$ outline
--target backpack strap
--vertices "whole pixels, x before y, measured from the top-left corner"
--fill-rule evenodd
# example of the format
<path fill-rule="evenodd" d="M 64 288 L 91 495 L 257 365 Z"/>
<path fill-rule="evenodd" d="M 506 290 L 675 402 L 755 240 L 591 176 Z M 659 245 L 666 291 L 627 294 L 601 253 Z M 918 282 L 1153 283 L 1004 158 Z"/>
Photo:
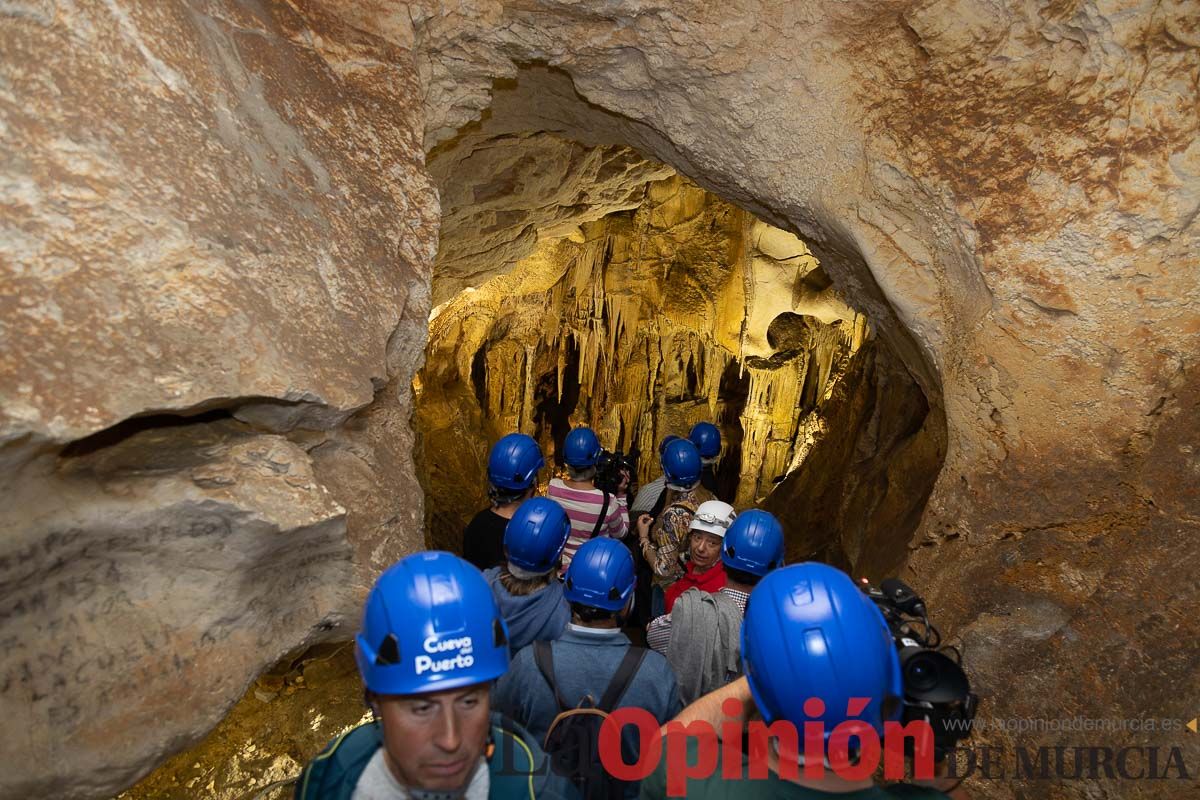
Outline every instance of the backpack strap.
<path fill-rule="evenodd" d="M 569 707 L 561 695 L 554 677 L 554 668 L 551 641 L 537 640 L 534 644 L 534 657 L 535 663 L 553 693 L 560 712 L 568 711 Z"/>
<path fill-rule="evenodd" d="M 599 533 L 606 520 L 608 506 L 609 506 L 610 495 L 607 491 L 603 491 L 603 503 L 596 523 L 590 538 L 595 538 Z"/>
<path fill-rule="evenodd" d="M 611 713 L 628 688 L 647 652 L 645 648 L 630 645 L 610 683 L 604 693 L 597 708 L 606 713 Z"/>

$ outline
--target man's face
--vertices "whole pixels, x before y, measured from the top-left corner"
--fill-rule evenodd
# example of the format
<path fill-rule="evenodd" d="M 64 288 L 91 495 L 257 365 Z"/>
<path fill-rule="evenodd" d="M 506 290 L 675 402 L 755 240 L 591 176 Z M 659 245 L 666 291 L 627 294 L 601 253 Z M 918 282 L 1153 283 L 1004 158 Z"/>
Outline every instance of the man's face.
<path fill-rule="evenodd" d="M 376 695 L 375 701 L 382 724 L 388 765 L 397 779 L 408 787 L 429 790 L 453 790 L 464 786 L 484 751 L 488 736 L 490 711 L 488 683 L 418 695 Z"/>
<path fill-rule="evenodd" d="M 722 542 L 721 538 L 711 533 L 695 530 L 690 533 L 689 555 L 697 570 L 703 571 L 713 566 L 719 558 Z"/>

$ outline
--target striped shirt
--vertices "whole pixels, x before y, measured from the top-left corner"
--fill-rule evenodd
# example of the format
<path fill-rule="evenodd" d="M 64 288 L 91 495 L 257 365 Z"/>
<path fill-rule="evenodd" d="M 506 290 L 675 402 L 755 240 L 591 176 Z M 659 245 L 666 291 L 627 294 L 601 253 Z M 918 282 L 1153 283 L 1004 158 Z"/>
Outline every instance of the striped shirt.
<path fill-rule="evenodd" d="M 641 487 L 637 494 L 634 502 L 630 509 L 631 515 L 642 512 L 650 513 L 666 489 L 666 476 L 660 476 L 653 481 Z"/>
<path fill-rule="evenodd" d="M 598 489 L 577 489 L 568 487 L 562 480 L 557 478 L 551 480 L 547 494 L 552 499 L 558 502 L 566 512 L 571 524 L 571 532 L 563 552 L 562 567 L 564 571 L 581 545 L 591 538 L 602 509 L 604 493 Z M 625 497 L 609 495 L 608 510 L 599 531 L 599 535 L 620 539 L 628 532 L 628 515 Z"/>

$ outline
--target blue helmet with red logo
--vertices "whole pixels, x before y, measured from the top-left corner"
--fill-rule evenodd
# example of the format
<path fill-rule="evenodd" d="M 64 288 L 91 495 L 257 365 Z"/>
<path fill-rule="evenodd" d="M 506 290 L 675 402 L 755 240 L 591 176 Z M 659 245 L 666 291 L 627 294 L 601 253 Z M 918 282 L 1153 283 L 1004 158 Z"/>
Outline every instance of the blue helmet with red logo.
<path fill-rule="evenodd" d="M 848 575 L 828 565 L 810 562 L 779 568 L 767 574 L 750 593 L 741 632 L 742 661 L 754 701 L 768 724 L 782 718 L 800 727 L 805 721 L 823 721 L 826 738 L 839 723 L 852 719 L 864 721 L 882 736 L 884 721 L 899 719 L 903 695 L 900 666 L 896 648 L 881 612 Z M 805 701 L 816 697 L 824 708 L 818 713 L 806 713 Z"/>
<path fill-rule="evenodd" d="M 509 663 L 508 630 L 488 583 L 474 566 L 449 552 L 427 551 L 410 555 L 385 571 L 377 580 L 366 601 L 361 628 L 356 637 L 355 657 L 364 683 L 371 692 L 388 695 L 408 695 L 452 689 L 494 680 L 506 672 Z"/>

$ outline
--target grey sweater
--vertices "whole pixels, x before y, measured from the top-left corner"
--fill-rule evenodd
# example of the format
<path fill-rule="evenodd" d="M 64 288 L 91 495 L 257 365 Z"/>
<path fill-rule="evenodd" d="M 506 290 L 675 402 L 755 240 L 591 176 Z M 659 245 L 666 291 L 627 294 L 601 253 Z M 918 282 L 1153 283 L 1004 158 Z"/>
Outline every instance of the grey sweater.
<path fill-rule="evenodd" d="M 740 632 L 744 612 L 736 600 L 724 592 L 709 593 L 693 587 L 684 592 L 675 603 L 670 617 L 671 623 L 670 639 L 666 656 L 678 679 L 681 698 L 685 705 L 724 685 L 741 674 L 740 649 Z"/>

